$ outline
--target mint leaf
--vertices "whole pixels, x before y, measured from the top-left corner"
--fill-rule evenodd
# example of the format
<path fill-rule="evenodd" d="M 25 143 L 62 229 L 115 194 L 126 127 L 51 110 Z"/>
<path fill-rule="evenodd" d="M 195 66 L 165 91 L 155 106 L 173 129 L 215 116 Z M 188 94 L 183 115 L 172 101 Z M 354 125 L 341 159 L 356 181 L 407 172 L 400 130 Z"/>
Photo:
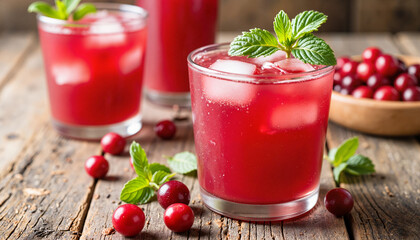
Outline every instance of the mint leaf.
<path fill-rule="evenodd" d="M 143 176 L 148 177 L 149 175 L 149 166 L 146 154 L 143 148 L 137 142 L 133 141 L 130 147 L 130 154 L 133 160 L 133 165 L 136 172 L 138 176 Z"/>
<path fill-rule="evenodd" d="M 240 56 L 245 55 L 251 58 L 262 56 L 267 56 L 272 54 L 281 48 L 279 45 L 276 38 L 270 32 L 260 29 L 256 28 L 251 30 L 248 32 L 243 32 L 243 35 L 236 37 L 232 43 L 230 44 L 229 55 L 234 56 Z"/>
<path fill-rule="evenodd" d="M 291 30 L 292 30 L 291 26 L 291 22 L 287 14 L 282 10 L 276 15 L 274 22 L 273 23 L 275 32 L 280 43 L 286 43 L 291 37 Z"/>
<path fill-rule="evenodd" d="M 336 60 L 333 51 L 325 41 L 319 38 L 318 38 L 311 34 L 308 34 L 298 40 L 296 46 L 292 50 L 292 54 L 297 58 L 303 62 L 315 65 L 336 65 Z"/>
<path fill-rule="evenodd" d="M 292 21 L 292 35 L 293 39 L 298 39 L 304 36 L 305 34 L 310 33 L 314 31 L 317 31 L 320 26 L 327 20 L 327 16 L 322 13 L 315 11 L 306 11 L 299 13 Z"/>
<path fill-rule="evenodd" d="M 168 173 L 164 171 L 158 171 L 154 173 L 152 177 L 152 182 L 153 182 L 159 185 L 159 186 L 168 181 L 173 177 L 175 176 L 175 173 Z"/>
<path fill-rule="evenodd" d="M 63 0 L 63 2 L 66 7 L 66 11 L 69 16 L 76 8 L 79 4 L 81 0 Z"/>
<path fill-rule="evenodd" d="M 355 138 L 348 139 L 337 148 L 335 155 L 333 159 L 333 166 L 336 167 L 342 163 L 345 162 L 351 157 L 355 154 L 359 144 L 358 139 L 357 137 L 353 137 Z"/>
<path fill-rule="evenodd" d="M 73 19 L 77 21 L 78 20 L 82 19 L 85 15 L 96 12 L 96 8 L 93 4 L 85 3 L 83 4 L 81 4 L 75 11 L 73 15 Z"/>
<path fill-rule="evenodd" d="M 60 0 L 55 0 L 56 7 L 59 14 L 60 15 L 60 19 L 66 20 L 68 17 L 68 15 L 66 11 L 66 7 L 64 3 Z"/>
<path fill-rule="evenodd" d="M 149 164 L 149 169 L 151 172 L 153 174 L 158 171 L 163 171 L 167 173 L 171 173 L 171 171 L 167 166 L 157 163 L 153 163 Z"/>
<path fill-rule="evenodd" d="M 56 9 L 47 3 L 43 2 L 33 2 L 28 8 L 28 12 L 32 12 L 37 13 L 43 15 L 47 17 L 53 18 L 60 19 L 60 15 Z"/>
<path fill-rule="evenodd" d="M 330 150 L 328 154 L 328 160 L 331 162 L 329 163 L 333 163 L 335 158 L 336 153 L 338 149 L 339 148 L 334 148 Z"/>
<path fill-rule="evenodd" d="M 144 203 L 150 200 L 150 199 L 154 194 L 154 190 L 149 185 L 149 181 L 144 177 L 138 177 L 131 180 L 125 184 L 121 192 L 120 197 L 121 200 L 127 203 L 137 204 L 138 203 Z"/>
<path fill-rule="evenodd" d="M 197 170 L 197 161 L 196 157 L 193 153 L 187 152 L 176 153 L 173 157 L 168 157 L 168 162 L 171 169 L 179 173 L 184 174 Z"/>
<path fill-rule="evenodd" d="M 341 163 L 341 164 L 334 168 L 333 171 L 334 178 L 335 182 L 339 184 L 340 182 L 340 177 L 342 172 L 346 169 L 347 165 L 347 163 Z"/>
<path fill-rule="evenodd" d="M 351 157 L 350 157 L 348 161 L 346 162 L 347 166 L 346 170 L 344 171 L 353 175 L 360 175 L 374 173 L 375 171 L 375 167 L 371 160 L 367 157 L 360 155 L 355 155 Z"/>

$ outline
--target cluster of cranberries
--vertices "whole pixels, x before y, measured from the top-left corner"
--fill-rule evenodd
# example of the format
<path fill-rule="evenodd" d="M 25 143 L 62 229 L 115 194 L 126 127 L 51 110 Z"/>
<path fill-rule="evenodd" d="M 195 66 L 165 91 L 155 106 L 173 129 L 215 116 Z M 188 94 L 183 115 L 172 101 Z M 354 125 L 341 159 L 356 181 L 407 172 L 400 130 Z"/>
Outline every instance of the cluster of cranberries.
<path fill-rule="evenodd" d="M 372 98 L 376 100 L 389 101 L 420 101 L 420 64 L 415 64 L 407 67 L 405 63 L 396 57 L 388 54 L 384 54 L 381 50 L 375 47 L 369 47 L 364 50 L 362 54 L 363 62 L 356 62 L 347 57 L 342 57 L 337 59 L 336 73 L 334 75 L 334 90 L 345 95 L 351 95 L 356 98 Z"/>

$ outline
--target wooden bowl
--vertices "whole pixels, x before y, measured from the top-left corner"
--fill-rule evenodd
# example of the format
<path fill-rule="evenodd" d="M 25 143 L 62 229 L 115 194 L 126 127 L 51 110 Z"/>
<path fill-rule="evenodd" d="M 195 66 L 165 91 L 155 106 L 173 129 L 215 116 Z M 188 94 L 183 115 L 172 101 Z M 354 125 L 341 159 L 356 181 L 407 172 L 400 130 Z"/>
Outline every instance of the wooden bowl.
<path fill-rule="evenodd" d="M 420 134 L 420 101 L 414 102 L 390 101 L 381 101 L 370 99 L 358 99 L 351 96 L 341 94 L 333 91 L 331 101 L 330 113 L 329 117 L 331 121 L 348 128 L 365 133 L 384 136 L 403 136 L 416 135 Z M 398 57 L 408 65 L 416 63 L 420 63 L 420 57 L 408 56 L 400 56 Z M 360 55 L 353 58 L 356 59 L 360 59 Z"/>

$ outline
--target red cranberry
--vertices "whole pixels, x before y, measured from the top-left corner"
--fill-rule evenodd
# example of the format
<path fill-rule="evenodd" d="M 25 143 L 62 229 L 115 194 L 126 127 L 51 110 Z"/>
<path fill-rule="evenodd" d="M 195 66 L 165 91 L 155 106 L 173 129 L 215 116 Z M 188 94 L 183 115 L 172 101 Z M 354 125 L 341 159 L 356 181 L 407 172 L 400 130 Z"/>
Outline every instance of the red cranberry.
<path fill-rule="evenodd" d="M 339 92 L 341 91 L 342 87 L 339 85 L 335 85 L 333 88 L 334 91 Z"/>
<path fill-rule="evenodd" d="M 414 75 L 416 77 L 420 84 L 420 64 L 415 64 L 410 66 L 407 69 L 408 74 Z"/>
<path fill-rule="evenodd" d="M 352 92 L 352 96 L 356 98 L 372 98 L 373 94 L 373 90 L 370 88 L 366 86 L 359 86 Z"/>
<path fill-rule="evenodd" d="M 375 72 L 375 68 L 373 64 L 371 63 L 369 63 L 363 62 L 359 64 L 357 68 L 357 77 L 363 81 L 366 82 L 370 76 L 374 74 Z"/>
<path fill-rule="evenodd" d="M 397 58 L 398 64 L 398 69 L 397 73 L 399 74 L 407 71 L 407 67 L 403 61 L 401 59 Z"/>
<path fill-rule="evenodd" d="M 340 70 L 343 76 L 351 75 L 355 75 L 357 72 L 357 68 L 359 64 L 358 62 L 353 61 L 349 61 L 342 66 L 341 70 Z"/>
<path fill-rule="evenodd" d="M 89 158 L 88 158 L 85 163 L 85 170 L 88 174 L 94 178 L 101 178 L 105 177 L 109 169 L 109 164 L 107 160 L 102 156 L 93 156 Z"/>
<path fill-rule="evenodd" d="M 374 64 L 377 58 L 382 54 L 381 50 L 375 47 L 371 47 L 367 48 L 363 51 L 362 56 L 364 62 Z"/>
<path fill-rule="evenodd" d="M 181 182 L 174 180 L 167 182 L 160 187 L 157 192 L 157 198 L 160 205 L 165 209 L 169 206 L 175 203 L 183 203 L 187 205 L 189 204 L 190 200 L 190 194 L 189 190 L 187 186 Z"/>
<path fill-rule="evenodd" d="M 337 58 L 337 62 L 336 69 L 338 71 L 341 69 L 344 64 L 351 61 L 349 57 L 346 57 L 345 56 Z"/>
<path fill-rule="evenodd" d="M 375 100 L 388 101 L 398 101 L 400 100 L 400 96 L 397 90 L 394 88 L 390 86 L 382 86 L 376 90 L 373 97 Z"/>
<path fill-rule="evenodd" d="M 155 128 L 154 129 L 156 133 L 160 138 L 165 139 L 169 139 L 173 138 L 176 132 L 176 127 L 174 123 L 172 121 L 168 120 L 164 120 L 156 124 Z"/>
<path fill-rule="evenodd" d="M 167 227 L 171 230 L 175 232 L 183 232 L 189 230 L 193 224 L 194 220 L 194 214 L 191 208 L 188 206 L 182 203 L 176 203 L 171 205 L 165 210 L 164 215 L 164 222 Z"/>
<path fill-rule="evenodd" d="M 107 133 L 101 140 L 101 145 L 103 150 L 108 153 L 115 155 L 122 153 L 124 149 L 126 142 L 126 140 L 118 134 L 117 133 L 109 132 L 111 133 Z"/>
<path fill-rule="evenodd" d="M 369 87 L 374 90 L 375 90 L 380 87 L 383 86 L 387 85 L 391 85 L 391 81 L 387 78 L 382 76 L 383 75 L 377 74 L 373 74 L 373 75 L 369 77 L 366 83 L 368 87 Z"/>
<path fill-rule="evenodd" d="M 340 85 L 342 80 L 342 76 L 341 72 L 335 72 L 333 76 L 334 85 Z"/>
<path fill-rule="evenodd" d="M 142 210 L 137 206 L 133 204 L 125 204 L 118 207 L 114 212 L 112 218 L 112 222 L 114 227 L 116 231 L 125 236 L 129 237 L 134 236 L 141 232 L 144 226 L 145 222 L 145 216 Z"/>
<path fill-rule="evenodd" d="M 406 89 L 405 90 L 402 95 L 403 101 L 420 101 L 420 87 L 416 86 L 411 86 L 413 87 L 409 87 Z"/>
<path fill-rule="evenodd" d="M 349 191 L 343 188 L 336 188 L 331 190 L 326 194 L 326 195 L 324 199 L 324 204 L 328 211 L 337 216 L 338 217 L 346 215 L 348 213 L 352 210 L 354 203 L 353 197 Z"/>
<path fill-rule="evenodd" d="M 347 89 L 351 92 L 356 88 L 362 84 L 362 82 L 353 75 L 348 75 L 344 77 L 343 77 L 341 85 L 341 87 Z"/>
<path fill-rule="evenodd" d="M 378 57 L 375 63 L 376 71 L 380 74 L 387 77 L 390 77 L 396 74 L 398 70 L 398 64 L 399 66 L 398 60 L 394 57 L 390 55 L 385 54 Z"/>
<path fill-rule="evenodd" d="M 417 85 L 417 80 L 414 76 L 407 73 L 403 73 L 399 75 L 398 76 L 395 80 L 394 83 L 395 90 L 396 88 L 400 93 L 404 91 L 406 88 Z"/>
<path fill-rule="evenodd" d="M 345 95 L 350 95 L 351 93 L 353 91 L 345 88 L 341 88 L 340 92 L 339 90 L 340 94 Z"/>

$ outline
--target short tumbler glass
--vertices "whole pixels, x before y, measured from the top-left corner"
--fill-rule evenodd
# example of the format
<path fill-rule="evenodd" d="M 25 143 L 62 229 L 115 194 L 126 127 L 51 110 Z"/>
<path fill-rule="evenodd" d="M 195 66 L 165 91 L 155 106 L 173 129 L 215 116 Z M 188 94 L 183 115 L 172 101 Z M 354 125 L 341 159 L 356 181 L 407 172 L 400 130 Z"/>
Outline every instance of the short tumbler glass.
<path fill-rule="evenodd" d="M 147 35 L 146 21 L 148 12 L 139 7 L 131 5 L 104 3 L 95 3 L 98 12 L 89 14 L 79 21 L 64 21 L 38 15 L 38 29 L 44 60 L 53 126 L 62 134 L 69 137 L 84 139 L 99 139 L 108 132 L 116 132 L 123 136 L 133 135 L 141 129 L 140 102 L 141 97 L 145 46 Z"/>
<path fill-rule="evenodd" d="M 204 67 L 203 61 L 228 50 L 229 44 L 207 46 L 193 51 L 188 58 L 195 144 L 198 161 L 198 177 L 201 188 L 202 199 L 207 207 L 220 214 L 237 219 L 255 221 L 274 221 L 296 217 L 308 211 L 315 206 L 318 197 L 320 177 L 333 81 L 334 66 L 318 66 L 316 70 L 310 72 L 281 75 L 248 75 L 223 72 Z"/>

